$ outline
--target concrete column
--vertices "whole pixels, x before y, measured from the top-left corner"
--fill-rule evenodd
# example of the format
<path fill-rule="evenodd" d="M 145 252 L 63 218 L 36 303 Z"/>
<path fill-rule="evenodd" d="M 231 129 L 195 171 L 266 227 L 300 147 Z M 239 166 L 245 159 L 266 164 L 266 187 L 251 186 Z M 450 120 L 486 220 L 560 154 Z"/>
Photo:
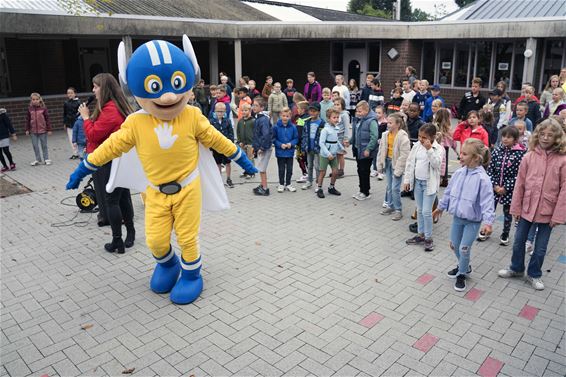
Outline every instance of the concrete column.
<path fill-rule="evenodd" d="M 214 40 L 209 40 L 209 69 L 210 73 L 209 84 L 215 84 L 219 83 L 219 79 L 218 74 L 219 76 L 218 61 L 218 41 Z"/>
<path fill-rule="evenodd" d="M 122 37 L 122 42 L 124 43 L 126 55 L 127 59 L 128 59 L 128 61 L 132 54 L 132 40 L 131 36 L 127 35 Z"/>
<path fill-rule="evenodd" d="M 523 73 L 523 82 L 529 82 L 533 83 L 535 75 L 535 65 L 537 54 L 537 40 L 534 38 L 527 38 L 526 44 L 525 51 L 532 51 L 531 57 L 525 57 L 525 61 Z"/>
<path fill-rule="evenodd" d="M 133 95 L 130 91 L 127 85 L 125 85 L 120 79 L 120 85 L 121 85 L 127 100 L 132 108 L 137 111 L 140 108 L 135 99 Z M 132 54 L 132 39 L 130 35 L 126 35 L 122 37 L 122 42 L 124 43 L 126 58 L 128 62 Z"/>
<path fill-rule="evenodd" d="M 241 76 L 242 78 L 242 56 L 241 45 L 241 41 L 242 40 L 238 39 L 234 41 L 234 46 L 235 70 L 235 74 L 234 81 L 236 84 Z"/>

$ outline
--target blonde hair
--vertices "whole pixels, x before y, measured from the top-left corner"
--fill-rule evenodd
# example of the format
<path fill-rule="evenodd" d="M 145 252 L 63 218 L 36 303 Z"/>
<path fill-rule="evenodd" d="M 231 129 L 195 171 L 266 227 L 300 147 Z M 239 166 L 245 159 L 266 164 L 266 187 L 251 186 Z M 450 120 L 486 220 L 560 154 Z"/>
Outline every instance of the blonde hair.
<path fill-rule="evenodd" d="M 442 108 L 442 100 L 438 99 L 436 99 L 432 101 L 431 105 L 433 106 L 437 106 L 441 108 Z"/>
<path fill-rule="evenodd" d="M 560 79 L 558 75 L 552 75 L 549 79 L 544 89 L 544 91 L 548 91 L 551 87 L 551 83 L 554 79 L 558 80 L 558 87 L 560 87 Z"/>
<path fill-rule="evenodd" d="M 297 103 L 297 107 L 303 109 L 303 110 L 307 110 L 309 105 L 309 102 L 307 101 L 301 101 Z"/>
<path fill-rule="evenodd" d="M 435 123 L 443 137 L 451 137 L 450 111 L 448 109 L 444 108 L 440 108 L 437 112 L 435 116 Z"/>
<path fill-rule="evenodd" d="M 331 89 L 327 87 L 325 87 L 322 91 L 323 95 L 324 93 L 331 94 Z"/>
<path fill-rule="evenodd" d="M 420 83 L 425 83 L 426 85 L 427 90 L 429 86 L 429 84 L 428 80 L 424 79 L 422 79 L 421 78 Z"/>
<path fill-rule="evenodd" d="M 394 122 L 394 123 L 399 125 L 399 129 L 403 130 L 406 132 L 408 132 L 407 127 L 405 122 L 405 118 L 402 113 L 396 112 L 389 115 L 388 118 L 391 118 Z"/>
<path fill-rule="evenodd" d="M 294 103 L 298 104 L 299 102 L 306 101 L 306 98 L 299 92 L 295 92 L 293 95 L 293 99 L 292 99 Z"/>
<path fill-rule="evenodd" d="M 326 111 L 326 115 L 327 119 L 331 119 L 330 118 L 332 114 L 336 114 L 336 115 L 340 116 L 340 111 L 337 110 L 331 107 Z"/>
<path fill-rule="evenodd" d="M 529 141 L 529 151 L 533 151 L 539 144 L 539 136 L 540 132 L 548 128 L 551 130 L 554 136 L 554 140 L 553 145 L 550 150 L 560 154 L 566 154 L 566 134 L 565 134 L 561 124 L 556 119 L 552 118 L 548 118 L 537 125 L 537 127 L 535 128 Z"/>
<path fill-rule="evenodd" d="M 472 138 L 467 138 L 462 147 L 463 148 L 467 146 L 471 148 L 473 158 L 477 159 L 481 165 L 486 169 L 489 164 L 491 155 L 489 150 L 481 140 L 476 139 Z"/>
<path fill-rule="evenodd" d="M 291 113 L 291 109 L 288 107 L 283 107 L 280 111 L 280 113 Z"/>
<path fill-rule="evenodd" d="M 36 92 L 32 92 L 30 96 L 30 104 L 28 105 L 32 106 L 32 102 L 31 100 L 35 97 L 39 99 L 40 107 L 44 108 L 46 107 L 44 102 L 40 94 Z"/>
<path fill-rule="evenodd" d="M 565 96 L 565 92 L 563 88 L 562 87 L 558 87 L 554 89 L 553 88 L 552 94 L 557 93 L 559 94 L 561 99 L 563 100 Z"/>
<path fill-rule="evenodd" d="M 368 101 L 362 100 L 357 103 L 355 109 L 362 108 L 369 110 L 370 108 Z"/>
<path fill-rule="evenodd" d="M 251 105 L 248 103 L 243 103 L 242 105 L 242 109 L 251 109 Z"/>

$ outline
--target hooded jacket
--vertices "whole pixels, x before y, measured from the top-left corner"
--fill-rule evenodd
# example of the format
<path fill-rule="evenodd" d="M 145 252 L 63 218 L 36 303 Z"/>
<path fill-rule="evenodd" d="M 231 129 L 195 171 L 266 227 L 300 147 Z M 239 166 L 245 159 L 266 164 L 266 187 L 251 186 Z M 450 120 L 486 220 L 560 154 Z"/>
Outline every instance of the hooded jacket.
<path fill-rule="evenodd" d="M 29 106 L 28 111 L 26 116 L 26 120 L 25 131 L 34 134 L 42 134 L 53 130 L 50 123 L 48 111 L 46 107 L 33 106 Z"/>
<path fill-rule="evenodd" d="M 294 155 L 294 151 L 296 146 L 299 141 L 298 133 L 297 128 L 292 122 L 288 121 L 287 124 L 283 124 L 282 120 L 280 118 L 272 130 L 273 136 L 273 143 L 275 147 L 276 157 L 283 158 L 292 158 Z M 291 144 L 291 148 L 283 149 L 281 144 L 287 144 L 289 143 Z"/>
<path fill-rule="evenodd" d="M 13 126 L 5 108 L 0 108 L 0 140 L 3 139 L 8 138 L 15 133 Z"/>
<path fill-rule="evenodd" d="M 265 111 L 255 114 L 255 120 L 253 132 L 253 137 L 252 146 L 255 151 L 265 151 L 271 149 L 272 145 L 272 130 L 269 117 Z"/>
<path fill-rule="evenodd" d="M 526 152 L 525 148 L 519 143 L 517 143 L 511 147 L 505 147 L 502 144 L 493 150 L 491 160 L 487 172 L 491 179 L 493 187 L 497 186 L 504 187 L 507 193 L 503 195 L 499 195 L 494 192 L 495 200 L 502 205 L 510 205 L 520 164 Z"/>
<path fill-rule="evenodd" d="M 439 188 L 440 180 L 440 174 L 444 153 L 443 147 L 435 141 L 430 149 L 426 151 L 429 165 L 428 173 L 429 177 L 427 185 L 426 195 L 436 194 Z M 416 142 L 411 150 L 407 159 L 404 176 L 404 184 L 410 184 L 410 189 L 413 190 L 415 175 L 416 159 L 417 155 L 421 150 L 425 149 L 420 142 Z"/>
<path fill-rule="evenodd" d="M 322 98 L 322 89 L 320 84 L 315 80 L 311 85 L 307 80 L 307 83 L 305 84 L 303 93 L 306 99 L 309 103 L 318 102 L 320 102 Z M 310 92 L 309 94 L 309 90 L 310 88 Z"/>

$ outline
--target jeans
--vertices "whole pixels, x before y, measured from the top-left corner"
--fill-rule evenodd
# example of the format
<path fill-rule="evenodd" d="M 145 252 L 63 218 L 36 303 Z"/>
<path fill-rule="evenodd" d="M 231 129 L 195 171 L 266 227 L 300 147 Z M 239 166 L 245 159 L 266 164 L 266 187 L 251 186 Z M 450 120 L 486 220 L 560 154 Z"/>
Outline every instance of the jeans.
<path fill-rule="evenodd" d="M 293 168 L 293 157 L 277 157 L 278 170 L 279 176 L 279 184 L 289 186 L 291 183 L 291 179 Z"/>
<path fill-rule="evenodd" d="M 31 138 L 36 160 L 41 162 L 49 159 L 48 155 L 47 138 L 47 133 L 38 134 L 32 133 L 31 133 Z M 39 148 L 39 144 L 41 144 L 42 151 L 43 155 L 43 160 L 41 157 Z"/>
<path fill-rule="evenodd" d="M 414 190 L 414 194 L 417 207 L 417 214 L 418 234 L 424 234 L 426 239 L 430 239 L 432 236 L 433 223 L 432 212 L 432 208 L 436 197 L 436 193 L 430 195 L 426 195 L 426 191 L 428 183 L 426 180 L 415 179 Z"/>
<path fill-rule="evenodd" d="M 504 218 L 503 234 L 509 235 L 513 218 L 511 214 L 510 213 L 510 204 L 506 204 L 508 205 L 502 205 L 503 208 Z M 496 197 L 494 204 L 494 210 L 496 210 L 498 202 L 498 198 Z"/>
<path fill-rule="evenodd" d="M 386 200 L 389 199 L 388 203 L 387 201 L 388 206 L 396 211 L 402 211 L 402 206 L 401 201 L 400 190 L 403 176 L 397 177 L 395 176 L 393 171 L 392 162 L 390 158 L 386 158 L 385 163 L 385 170 L 387 186 L 386 191 Z"/>
<path fill-rule="evenodd" d="M 360 192 L 368 196 L 370 189 L 370 170 L 372 162 L 372 158 L 366 158 L 358 159 L 357 157 L 357 170 L 359 181 L 359 188 Z"/>
<path fill-rule="evenodd" d="M 527 271 L 527 275 L 533 278 L 539 278 L 543 275 L 541 271 L 552 229 L 548 223 L 532 223 L 521 217 L 515 235 L 510 269 L 516 272 L 524 272 L 525 268 L 525 243 L 531 229 L 535 228 L 534 225 L 538 228 L 533 254 L 530 258 L 530 260 Z"/>
<path fill-rule="evenodd" d="M 307 155 L 307 162 L 308 178 L 308 182 L 311 183 L 313 182 L 313 169 L 314 169 L 316 176 L 317 177 L 318 177 L 319 171 L 319 154 L 317 154 L 313 152 L 308 152 Z"/>
<path fill-rule="evenodd" d="M 471 248 L 473 243 L 476 238 L 482 222 L 476 222 L 454 216 L 451 228 L 450 241 L 451 239 L 451 247 L 454 252 L 456 257 L 458 260 L 458 271 L 457 275 L 466 275 L 469 270 L 469 266 L 471 253 Z M 524 251 L 524 242 L 523 244 L 523 253 Z"/>
<path fill-rule="evenodd" d="M 535 223 L 533 223 L 530 228 L 528 234 L 527 240 L 534 244 L 535 239 L 537 232 L 537 224 Z"/>

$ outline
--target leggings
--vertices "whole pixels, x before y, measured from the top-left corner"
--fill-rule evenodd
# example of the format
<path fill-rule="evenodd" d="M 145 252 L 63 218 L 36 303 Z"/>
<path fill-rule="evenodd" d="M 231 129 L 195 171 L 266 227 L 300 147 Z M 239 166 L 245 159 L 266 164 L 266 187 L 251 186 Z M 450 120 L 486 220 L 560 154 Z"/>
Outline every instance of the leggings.
<path fill-rule="evenodd" d="M 446 146 L 444 147 L 446 155 L 445 165 L 445 169 L 443 177 L 447 179 L 448 178 L 449 160 L 449 152 L 450 148 Z"/>
<path fill-rule="evenodd" d="M 112 237 L 122 237 L 122 220 L 123 220 L 127 230 L 130 231 L 134 228 L 133 221 L 134 212 L 129 189 L 121 188 L 115 188 L 112 193 L 105 193 L 108 219 L 112 230 Z"/>
<path fill-rule="evenodd" d="M 0 161 L 2 165 L 4 168 L 8 168 L 8 166 L 4 158 L 4 153 L 8 159 L 9 162 L 12 166 L 14 163 L 12 157 L 12 155 L 9 149 L 9 146 L 5 146 L 7 147 L 2 147 L 0 153 Z"/>

